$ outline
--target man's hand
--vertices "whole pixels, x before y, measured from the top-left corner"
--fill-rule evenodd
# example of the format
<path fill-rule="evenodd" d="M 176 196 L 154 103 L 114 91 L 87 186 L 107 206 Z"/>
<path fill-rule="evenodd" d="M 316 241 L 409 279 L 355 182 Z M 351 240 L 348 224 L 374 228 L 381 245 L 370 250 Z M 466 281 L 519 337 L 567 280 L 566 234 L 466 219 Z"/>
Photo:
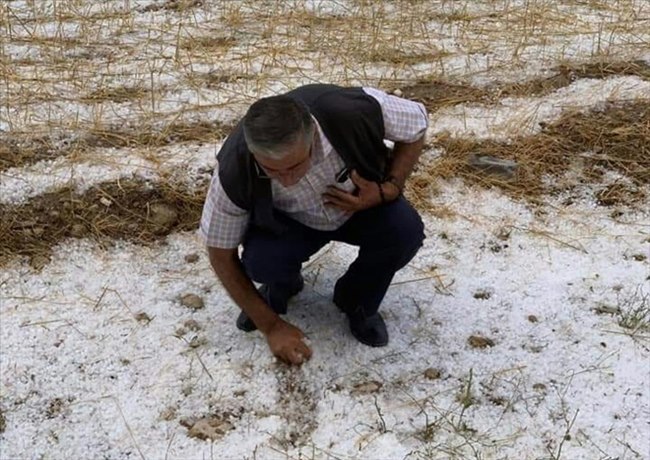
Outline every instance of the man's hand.
<path fill-rule="evenodd" d="M 304 334 L 296 327 L 279 318 L 266 333 L 266 337 L 269 347 L 274 355 L 288 364 L 299 365 L 310 359 L 312 352 L 310 348 L 303 342 Z"/>
<path fill-rule="evenodd" d="M 357 188 L 356 193 L 349 193 L 330 185 L 324 195 L 326 205 L 334 206 L 350 213 L 370 208 L 378 205 L 382 203 L 382 196 L 379 187 L 383 187 L 383 185 L 363 178 L 353 169 L 350 178 Z M 386 201 L 390 201 L 395 198 L 399 194 L 399 190 L 395 186 L 388 188 L 382 188 Z"/>

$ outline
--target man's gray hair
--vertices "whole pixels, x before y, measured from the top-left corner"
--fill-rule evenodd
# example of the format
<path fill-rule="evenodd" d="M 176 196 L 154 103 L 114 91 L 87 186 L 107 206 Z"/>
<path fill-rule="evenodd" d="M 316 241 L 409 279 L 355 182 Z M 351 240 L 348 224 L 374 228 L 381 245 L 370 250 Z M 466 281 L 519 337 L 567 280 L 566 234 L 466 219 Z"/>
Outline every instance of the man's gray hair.
<path fill-rule="evenodd" d="M 286 154 L 286 148 L 298 142 L 303 141 L 310 145 L 314 130 L 314 124 L 307 106 L 301 102 L 284 95 L 261 98 L 249 108 L 243 120 L 243 129 L 246 142 L 249 149 L 253 154 L 275 159 L 282 159 Z"/>

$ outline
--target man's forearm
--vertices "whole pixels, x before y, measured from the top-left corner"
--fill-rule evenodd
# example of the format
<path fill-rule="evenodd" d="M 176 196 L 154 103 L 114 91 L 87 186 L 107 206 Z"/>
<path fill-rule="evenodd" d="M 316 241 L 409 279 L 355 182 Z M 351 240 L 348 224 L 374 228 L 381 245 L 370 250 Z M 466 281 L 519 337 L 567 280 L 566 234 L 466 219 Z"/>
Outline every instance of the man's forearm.
<path fill-rule="evenodd" d="M 381 185 L 387 195 L 392 199 L 396 198 L 401 193 L 408 178 L 412 172 L 422 152 L 424 144 L 424 135 L 418 140 L 411 143 L 396 143 L 393 153 L 393 160 L 390 167 L 388 175 L 388 181 Z"/>
<path fill-rule="evenodd" d="M 393 154 L 393 160 L 389 172 L 389 176 L 393 176 L 399 183 L 400 188 L 402 188 L 413 170 L 422 152 L 424 144 L 424 135 L 418 140 L 411 143 L 396 143 Z"/>
<path fill-rule="evenodd" d="M 265 334 L 271 329 L 275 322 L 279 320 L 279 316 L 269 307 L 259 295 L 252 282 L 245 273 L 238 256 L 236 250 L 213 248 L 209 247 L 208 250 L 210 262 L 217 276 L 228 293 L 234 301 L 246 314 L 255 324 L 261 332 Z"/>

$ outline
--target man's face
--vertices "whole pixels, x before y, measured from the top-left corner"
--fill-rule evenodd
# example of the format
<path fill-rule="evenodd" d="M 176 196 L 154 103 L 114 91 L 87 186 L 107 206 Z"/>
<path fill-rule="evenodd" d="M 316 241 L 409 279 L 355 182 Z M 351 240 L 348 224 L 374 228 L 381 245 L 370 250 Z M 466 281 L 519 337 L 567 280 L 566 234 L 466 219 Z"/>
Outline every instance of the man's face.
<path fill-rule="evenodd" d="M 279 181 L 285 188 L 296 184 L 308 171 L 310 167 L 311 151 L 311 143 L 301 140 L 286 148 L 286 155 L 281 159 L 272 159 L 264 156 L 254 155 L 255 159 L 266 175 L 271 178 Z"/>

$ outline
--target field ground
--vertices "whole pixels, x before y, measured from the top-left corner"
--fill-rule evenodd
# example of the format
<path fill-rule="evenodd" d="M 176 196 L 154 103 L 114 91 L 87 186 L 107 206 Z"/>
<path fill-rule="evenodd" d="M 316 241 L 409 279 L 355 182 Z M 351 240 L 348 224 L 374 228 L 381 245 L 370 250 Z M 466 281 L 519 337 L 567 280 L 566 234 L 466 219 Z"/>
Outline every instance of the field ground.
<path fill-rule="evenodd" d="M 650 446 L 650 3 L 644 0 L 367 1 L 363 0 L 220 1 L 176 0 L 9 0 L 0 4 L 0 337 L 0 459 L 109 458 L 178 459 L 649 459 Z M 216 152 L 233 125 L 253 100 L 311 82 L 371 86 L 425 103 L 431 117 L 425 153 L 405 192 L 425 219 L 427 238 L 418 256 L 397 275 L 382 308 L 392 338 L 388 348 L 370 349 L 355 342 L 331 301 L 332 286 L 355 256 L 354 247 L 330 244 L 304 267 L 307 288 L 293 301 L 287 318 L 306 332 L 315 354 L 303 368 L 289 368 L 273 360 L 260 333 L 242 334 L 233 326 L 238 310 L 215 279 L 196 231 Z M 498 174 L 472 166 L 472 159 L 483 154 L 517 163 L 514 174 Z"/>

